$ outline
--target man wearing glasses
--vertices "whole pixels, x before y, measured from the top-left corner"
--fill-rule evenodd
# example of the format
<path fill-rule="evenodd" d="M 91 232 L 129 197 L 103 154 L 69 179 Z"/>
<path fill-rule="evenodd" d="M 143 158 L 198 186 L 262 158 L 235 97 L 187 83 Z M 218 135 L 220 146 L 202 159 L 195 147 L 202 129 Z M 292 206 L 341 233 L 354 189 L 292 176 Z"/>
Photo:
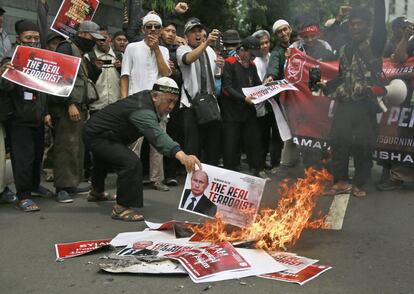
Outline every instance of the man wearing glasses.
<path fill-rule="evenodd" d="M 169 57 L 169 52 L 166 47 L 159 45 L 159 40 L 161 35 L 162 25 L 162 20 L 156 13 L 149 13 L 143 19 L 143 26 L 142 28 L 144 36 L 143 40 L 139 42 L 130 43 L 126 49 L 123 57 L 121 70 L 120 89 L 121 99 L 144 90 L 151 90 L 154 83 L 160 78 L 170 76 L 171 71 L 168 65 Z M 163 156 L 157 152 L 155 148 L 151 145 L 150 150 L 150 163 L 149 180 L 153 183 L 153 188 L 162 191 L 168 191 L 169 187 L 162 183 L 164 179 L 163 166 Z M 143 139 L 141 138 L 133 145 L 133 149 L 139 156 Z M 161 120 L 160 125 L 162 129 L 166 130 L 166 122 Z"/>

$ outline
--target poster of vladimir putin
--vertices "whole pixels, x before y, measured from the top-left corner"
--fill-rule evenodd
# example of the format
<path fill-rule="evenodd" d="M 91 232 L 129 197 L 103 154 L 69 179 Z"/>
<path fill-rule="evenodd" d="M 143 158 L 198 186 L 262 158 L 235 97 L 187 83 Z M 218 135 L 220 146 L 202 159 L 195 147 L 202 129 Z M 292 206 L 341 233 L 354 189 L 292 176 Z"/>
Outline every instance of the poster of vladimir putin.
<path fill-rule="evenodd" d="M 181 199 L 179 209 L 203 215 L 209 217 L 214 217 L 217 211 L 217 206 L 207 197 L 208 193 L 207 189 L 209 185 L 209 179 L 208 175 L 205 171 L 201 170 L 197 170 L 192 173 L 191 178 L 191 189 L 185 189 Z"/>

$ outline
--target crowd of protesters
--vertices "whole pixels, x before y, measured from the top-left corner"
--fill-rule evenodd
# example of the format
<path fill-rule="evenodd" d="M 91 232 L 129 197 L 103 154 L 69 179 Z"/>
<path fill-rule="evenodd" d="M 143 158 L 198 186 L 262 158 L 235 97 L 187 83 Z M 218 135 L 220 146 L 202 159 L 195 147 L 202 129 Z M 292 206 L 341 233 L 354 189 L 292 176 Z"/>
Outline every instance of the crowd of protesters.
<path fill-rule="evenodd" d="M 376 115 L 378 108 L 375 97 L 386 94 L 386 89 L 381 81 L 382 57 L 390 57 L 393 62 L 402 63 L 414 54 L 414 26 L 401 16 L 392 21 L 392 35 L 387 44 L 384 0 L 375 0 L 374 15 L 366 8 L 341 6 L 337 18 L 327 21 L 322 28 L 311 16 L 303 16 L 295 27 L 282 18 L 274 22 L 271 32 L 261 29 L 242 39 L 236 29 L 220 30 L 206 27 L 197 17 L 188 18 L 183 28 L 173 16 L 163 17 L 152 10 L 141 19 L 140 28 L 133 34 L 120 31 L 112 34 L 106 26 L 87 21 L 80 23 L 76 34 L 67 39 L 54 32 L 47 36 L 48 50 L 83 58 L 72 92 L 68 98 L 55 97 L 12 83 L 1 77 L 0 146 L 0 189 L 2 201 L 13 202 L 24 211 L 40 210 L 32 198 L 35 194 L 54 198 L 61 203 L 70 203 L 74 194 L 88 194 L 87 201 L 116 201 L 112 214 L 113 219 L 136 221 L 144 219 L 131 207 L 142 207 L 142 186 L 145 182 L 141 160 L 149 162 L 148 183 L 160 191 L 168 191 L 170 186 L 178 185 L 177 177 L 182 170 L 180 163 L 191 171 L 201 162 L 243 172 L 269 180 L 272 175 L 286 178 L 302 159 L 304 167 L 328 168 L 335 178 L 327 194 L 350 192 L 359 198 L 366 195 L 365 185 L 370 176 L 372 165 L 372 149 L 376 136 Z M 282 141 L 270 102 L 253 103 L 254 97 L 244 95 L 242 89 L 284 79 L 284 68 L 291 48 L 296 48 L 315 59 L 322 61 L 339 60 L 339 74 L 334 80 L 317 82 L 322 91 L 337 102 L 330 139 L 331 150 L 317 151 L 296 146 L 292 140 Z M 37 24 L 29 20 L 20 20 L 15 23 L 16 44 L 12 45 L 2 25 L 5 11 L 0 7 L 0 44 L 1 74 L 7 69 L 14 70 L 10 60 L 16 45 L 40 47 L 40 33 Z M 377 189 L 390 190 L 401 188 L 404 181 L 414 181 L 413 167 L 384 163 L 382 177 Z M 217 97 L 222 119 L 200 125 L 193 107 L 193 99 L 202 91 Z M 6 152 L 10 153 L 16 194 L 4 182 Z M 117 173 L 117 196 L 105 192 L 105 178 L 108 171 Z M 41 169 L 47 181 L 53 181 L 55 192 L 41 185 Z M 184 15 L 190 7 L 181 1 L 175 11 Z M 355 172 L 350 181 L 348 167 L 351 156 L 354 160 Z M 79 188 L 80 181 L 91 180 L 91 187 Z M 89 96 L 89 89 L 94 89 L 96 100 Z M 144 142 L 149 143 L 149 151 L 145 153 Z M 271 40 L 277 41 L 271 51 Z M 407 96 L 410 104 L 412 91 Z"/>

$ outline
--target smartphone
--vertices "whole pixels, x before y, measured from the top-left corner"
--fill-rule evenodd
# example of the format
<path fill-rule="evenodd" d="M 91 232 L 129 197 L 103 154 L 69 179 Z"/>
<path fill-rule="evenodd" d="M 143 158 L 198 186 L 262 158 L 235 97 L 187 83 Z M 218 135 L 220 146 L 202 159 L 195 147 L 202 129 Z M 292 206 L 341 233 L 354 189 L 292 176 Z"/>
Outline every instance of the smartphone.
<path fill-rule="evenodd" d="M 100 60 L 102 61 L 104 65 L 111 65 L 112 64 L 112 60 Z"/>

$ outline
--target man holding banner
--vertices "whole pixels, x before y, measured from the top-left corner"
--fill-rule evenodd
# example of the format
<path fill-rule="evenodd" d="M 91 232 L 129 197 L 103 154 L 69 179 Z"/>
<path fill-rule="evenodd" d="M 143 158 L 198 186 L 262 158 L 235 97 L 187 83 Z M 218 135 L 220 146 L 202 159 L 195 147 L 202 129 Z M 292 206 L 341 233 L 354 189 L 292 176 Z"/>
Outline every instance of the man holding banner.
<path fill-rule="evenodd" d="M 50 116 L 46 114 L 46 97 L 39 92 L 9 81 L 2 77 L 0 80 L 2 93 L 11 99 L 13 113 L 8 120 L 6 124 L 7 134 L 10 140 L 12 165 L 18 200 L 17 207 L 26 212 L 38 211 L 40 209 L 33 200 L 31 200 L 32 193 L 50 197 L 53 193 L 44 187 L 40 185 L 40 175 L 44 146 L 44 123 L 50 126 Z M 40 36 L 38 26 L 34 23 L 28 20 L 20 20 L 15 23 L 16 39 L 18 45 L 39 48 L 40 46 Z M 14 71 L 15 69 L 7 56 L 2 62 L 0 73 L 3 74 L 5 70 Z"/>
<path fill-rule="evenodd" d="M 351 41 L 341 48 L 340 57 L 339 74 L 335 79 L 326 83 L 322 81 L 321 86 L 325 87 L 324 94 L 330 94 L 331 98 L 335 99 L 336 105 L 331 132 L 332 154 L 332 170 L 335 182 L 328 194 L 337 194 L 351 191 L 354 196 L 361 197 L 366 196 L 363 186 L 369 177 L 372 164 L 372 147 L 376 137 L 376 114 L 378 107 L 376 97 L 384 95 L 386 90 L 381 83 L 382 61 L 382 55 L 386 40 L 385 13 L 385 7 L 384 0 L 375 0 L 375 23 L 371 39 L 366 38 L 370 29 L 370 14 L 367 8 L 353 8 L 349 16 L 349 26 Z M 348 164 L 351 153 L 354 159 L 355 171 L 352 186 L 348 181 Z"/>

